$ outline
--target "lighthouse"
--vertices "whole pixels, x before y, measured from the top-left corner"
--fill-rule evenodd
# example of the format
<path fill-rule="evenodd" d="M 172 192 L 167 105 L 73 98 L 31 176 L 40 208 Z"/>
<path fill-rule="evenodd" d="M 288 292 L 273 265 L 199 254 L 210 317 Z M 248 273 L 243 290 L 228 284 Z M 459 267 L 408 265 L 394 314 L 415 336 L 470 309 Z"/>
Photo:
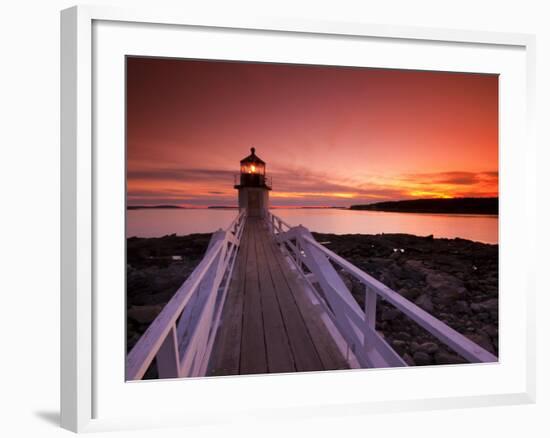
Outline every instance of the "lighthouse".
<path fill-rule="evenodd" d="M 239 211 L 246 209 L 249 217 L 264 217 L 269 207 L 269 193 L 271 186 L 266 175 L 266 163 L 255 154 L 255 148 L 251 148 L 251 154 L 240 161 L 240 172 L 239 183 L 234 186 L 238 191 Z"/>

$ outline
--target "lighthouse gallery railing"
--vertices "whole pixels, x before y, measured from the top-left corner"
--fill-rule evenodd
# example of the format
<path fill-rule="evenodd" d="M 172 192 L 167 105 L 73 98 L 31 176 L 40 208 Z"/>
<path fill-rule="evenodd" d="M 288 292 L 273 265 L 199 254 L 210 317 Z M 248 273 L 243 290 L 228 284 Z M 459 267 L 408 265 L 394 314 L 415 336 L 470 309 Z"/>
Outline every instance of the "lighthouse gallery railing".
<path fill-rule="evenodd" d="M 361 367 L 380 367 L 403 366 L 407 365 L 375 329 L 376 323 L 376 305 L 378 297 L 385 300 L 437 338 L 443 343 L 470 362 L 498 362 L 497 358 L 492 354 L 371 276 L 347 261 L 316 241 L 307 228 L 300 226 L 292 227 L 281 219 L 269 212 L 266 218 L 271 232 L 283 251 L 287 254 L 303 277 L 307 281 L 356 357 Z M 361 309 L 338 273 L 334 266 L 338 267 L 352 276 L 363 285 L 365 293 L 365 308 Z"/>
<path fill-rule="evenodd" d="M 246 219 L 246 212 L 242 211 L 225 231 L 219 230 L 213 234 L 206 253 L 203 259 L 147 329 L 127 356 L 126 365 L 126 380 L 137 380 L 142 378 L 155 358 L 158 372 L 160 378 L 188 377 L 205 375 L 230 281 Z"/>

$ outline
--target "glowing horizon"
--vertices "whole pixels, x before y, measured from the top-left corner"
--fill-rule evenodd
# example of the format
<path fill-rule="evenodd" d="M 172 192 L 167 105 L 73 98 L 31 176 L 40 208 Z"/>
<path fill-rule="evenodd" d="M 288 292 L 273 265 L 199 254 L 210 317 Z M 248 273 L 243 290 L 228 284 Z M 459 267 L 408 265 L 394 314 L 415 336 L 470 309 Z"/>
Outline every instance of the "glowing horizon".
<path fill-rule="evenodd" d="M 127 205 L 174 205 L 195 207 L 236 205 L 236 191 L 233 187 L 234 175 L 239 174 L 239 161 L 248 154 L 251 146 L 266 163 L 266 174 L 273 178 L 271 205 L 332 207 L 402 199 L 498 196 L 498 76 L 491 75 L 372 69 L 137 58 L 127 58 Z"/>

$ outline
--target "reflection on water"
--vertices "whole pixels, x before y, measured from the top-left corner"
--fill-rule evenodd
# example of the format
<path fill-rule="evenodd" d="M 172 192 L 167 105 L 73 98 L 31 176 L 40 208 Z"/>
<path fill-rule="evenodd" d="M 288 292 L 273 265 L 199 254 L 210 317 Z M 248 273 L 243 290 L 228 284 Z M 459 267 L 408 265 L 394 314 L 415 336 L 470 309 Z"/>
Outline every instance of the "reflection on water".
<path fill-rule="evenodd" d="M 498 216 L 469 215 L 399 213 L 332 209 L 275 209 L 274 213 L 291 225 L 303 225 L 315 232 L 342 234 L 356 234 L 404 233 L 424 236 L 432 234 L 434 237 L 461 238 L 489 243 L 498 243 Z M 135 236 L 142 237 L 158 237 L 174 233 L 180 235 L 210 232 L 227 227 L 237 214 L 237 210 L 229 209 L 140 209 L 142 210 L 127 210 L 127 237 Z"/>

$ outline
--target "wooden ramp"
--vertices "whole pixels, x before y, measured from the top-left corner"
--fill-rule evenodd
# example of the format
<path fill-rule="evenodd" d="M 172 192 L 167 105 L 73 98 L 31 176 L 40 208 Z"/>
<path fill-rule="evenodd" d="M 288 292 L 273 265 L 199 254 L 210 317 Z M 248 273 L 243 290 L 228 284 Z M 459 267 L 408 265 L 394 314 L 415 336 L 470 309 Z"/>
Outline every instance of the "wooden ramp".
<path fill-rule="evenodd" d="M 296 272 L 291 270 L 282 253 L 273 240 L 264 221 L 258 218 L 249 217 L 246 223 L 229 292 L 222 313 L 222 320 L 215 340 L 207 375 L 226 375 L 330 370 L 350 368 L 321 319 L 319 309 L 312 304 L 298 278 Z"/>

